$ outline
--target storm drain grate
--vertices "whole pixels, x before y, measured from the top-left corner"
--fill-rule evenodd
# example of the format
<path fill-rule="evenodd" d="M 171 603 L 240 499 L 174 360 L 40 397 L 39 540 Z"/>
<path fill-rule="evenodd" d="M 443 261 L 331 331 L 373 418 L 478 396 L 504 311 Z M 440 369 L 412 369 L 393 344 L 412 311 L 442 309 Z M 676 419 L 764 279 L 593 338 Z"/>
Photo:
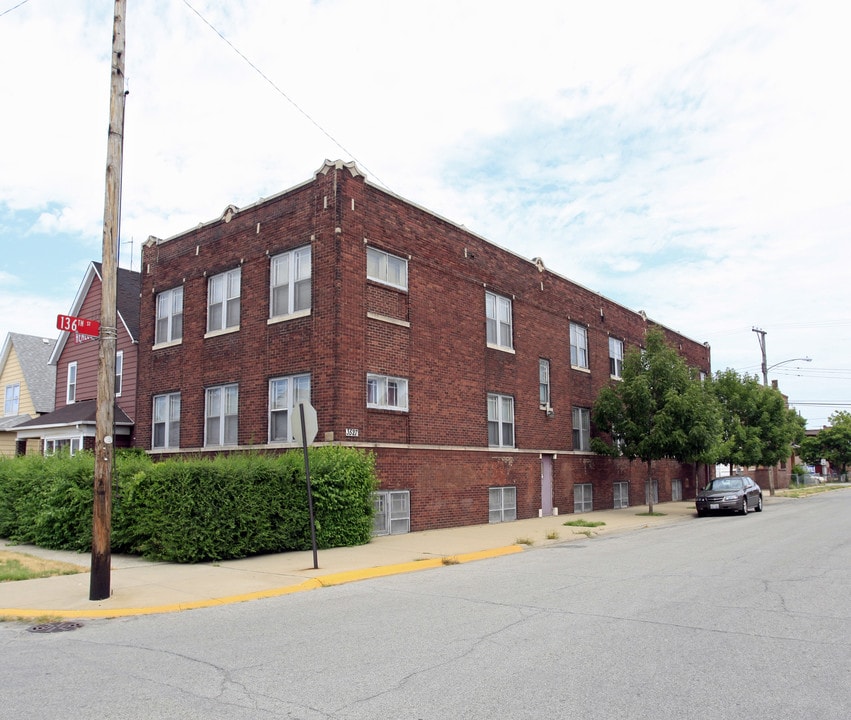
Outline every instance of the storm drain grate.
<path fill-rule="evenodd" d="M 52 622 L 36 625 L 28 628 L 28 631 L 34 633 L 52 633 L 72 631 L 83 627 L 83 623 L 63 621 L 64 622 Z"/>

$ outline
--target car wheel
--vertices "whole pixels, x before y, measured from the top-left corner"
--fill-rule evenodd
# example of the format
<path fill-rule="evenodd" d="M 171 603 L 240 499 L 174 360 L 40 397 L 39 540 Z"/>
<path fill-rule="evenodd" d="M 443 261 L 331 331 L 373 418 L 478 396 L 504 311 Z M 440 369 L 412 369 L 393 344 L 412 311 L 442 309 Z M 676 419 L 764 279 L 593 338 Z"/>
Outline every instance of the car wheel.
<path fill-rule="evenodd" d="M 758 501 L 755 509 L 757 513 L 758 512 L 762 512 L 763 506 L 763 501 L 761 493 L 758 497 Z"/>
<path fill-rule="evenodd" d="M 743 497 L 742 502 L 741 513 L 746 516 L 749 510 L 747 496 Z"/>

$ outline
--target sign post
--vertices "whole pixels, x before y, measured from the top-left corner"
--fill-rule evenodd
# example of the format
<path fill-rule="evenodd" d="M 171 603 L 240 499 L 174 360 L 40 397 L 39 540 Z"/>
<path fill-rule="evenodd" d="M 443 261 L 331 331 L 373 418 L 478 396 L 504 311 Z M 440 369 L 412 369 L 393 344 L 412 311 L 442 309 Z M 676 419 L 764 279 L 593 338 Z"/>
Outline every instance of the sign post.
<path fill-rule="evenodd" d="M 292 425 L 294 436 L 302 442 L 304 456 L 310 523 L 311 539 L 313 555 L 314 569 L 318 569 L 318 558 L 313 500 L 309 466 L 308 447 L 314 440 L 318 431 L 317 413 L 310 403 L 299 403 L 298 412 L 293 415 Z"/>

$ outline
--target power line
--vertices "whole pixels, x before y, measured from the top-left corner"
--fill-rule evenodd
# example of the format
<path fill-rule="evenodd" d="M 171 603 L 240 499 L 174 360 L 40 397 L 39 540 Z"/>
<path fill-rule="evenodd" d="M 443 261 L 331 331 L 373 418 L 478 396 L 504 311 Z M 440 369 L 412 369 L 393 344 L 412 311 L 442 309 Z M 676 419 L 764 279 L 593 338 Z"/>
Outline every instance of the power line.
<path fill-rule="evenodd" d="M 0 17 L 1 17 L 21 7 L 29 2 L 29 0 L 23 0 L 16 5 L 4 11 L 0 12 Z"/>
<path fill-rule="evenodd" d="M 327 131 L 290 97 L 271 79 L 198 11 L 187 0 L 183 0 L 184 4 L 241 58 L 256 72 L 278 93 L 285 99 L 312 124 L 339 148 L 352 159 L 376 181 L 388 189 L 390 188 L 383 181 L 352 153 L 348 150 Z"/>

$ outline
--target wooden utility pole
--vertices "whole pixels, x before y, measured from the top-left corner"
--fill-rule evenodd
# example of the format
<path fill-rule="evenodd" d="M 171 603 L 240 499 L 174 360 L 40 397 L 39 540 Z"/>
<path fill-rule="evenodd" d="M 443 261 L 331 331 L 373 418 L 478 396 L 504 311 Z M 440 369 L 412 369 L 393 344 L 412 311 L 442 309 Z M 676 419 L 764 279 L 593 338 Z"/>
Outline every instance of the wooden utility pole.
<path fill-rule="evenodd" d="M 110 595 L 112 482 L 114 455 L 115 364 L 117 337 L 117 274 L 123 146 L 125 91 L 125 22 L 126 0 L 115 0 L 112 52 L 110 109 L 106 168 L 102 270 L 101 326 L 98 364 L 93 513 L 90 593 L 89 599 L 93 601 L 107 599 Z"/>

